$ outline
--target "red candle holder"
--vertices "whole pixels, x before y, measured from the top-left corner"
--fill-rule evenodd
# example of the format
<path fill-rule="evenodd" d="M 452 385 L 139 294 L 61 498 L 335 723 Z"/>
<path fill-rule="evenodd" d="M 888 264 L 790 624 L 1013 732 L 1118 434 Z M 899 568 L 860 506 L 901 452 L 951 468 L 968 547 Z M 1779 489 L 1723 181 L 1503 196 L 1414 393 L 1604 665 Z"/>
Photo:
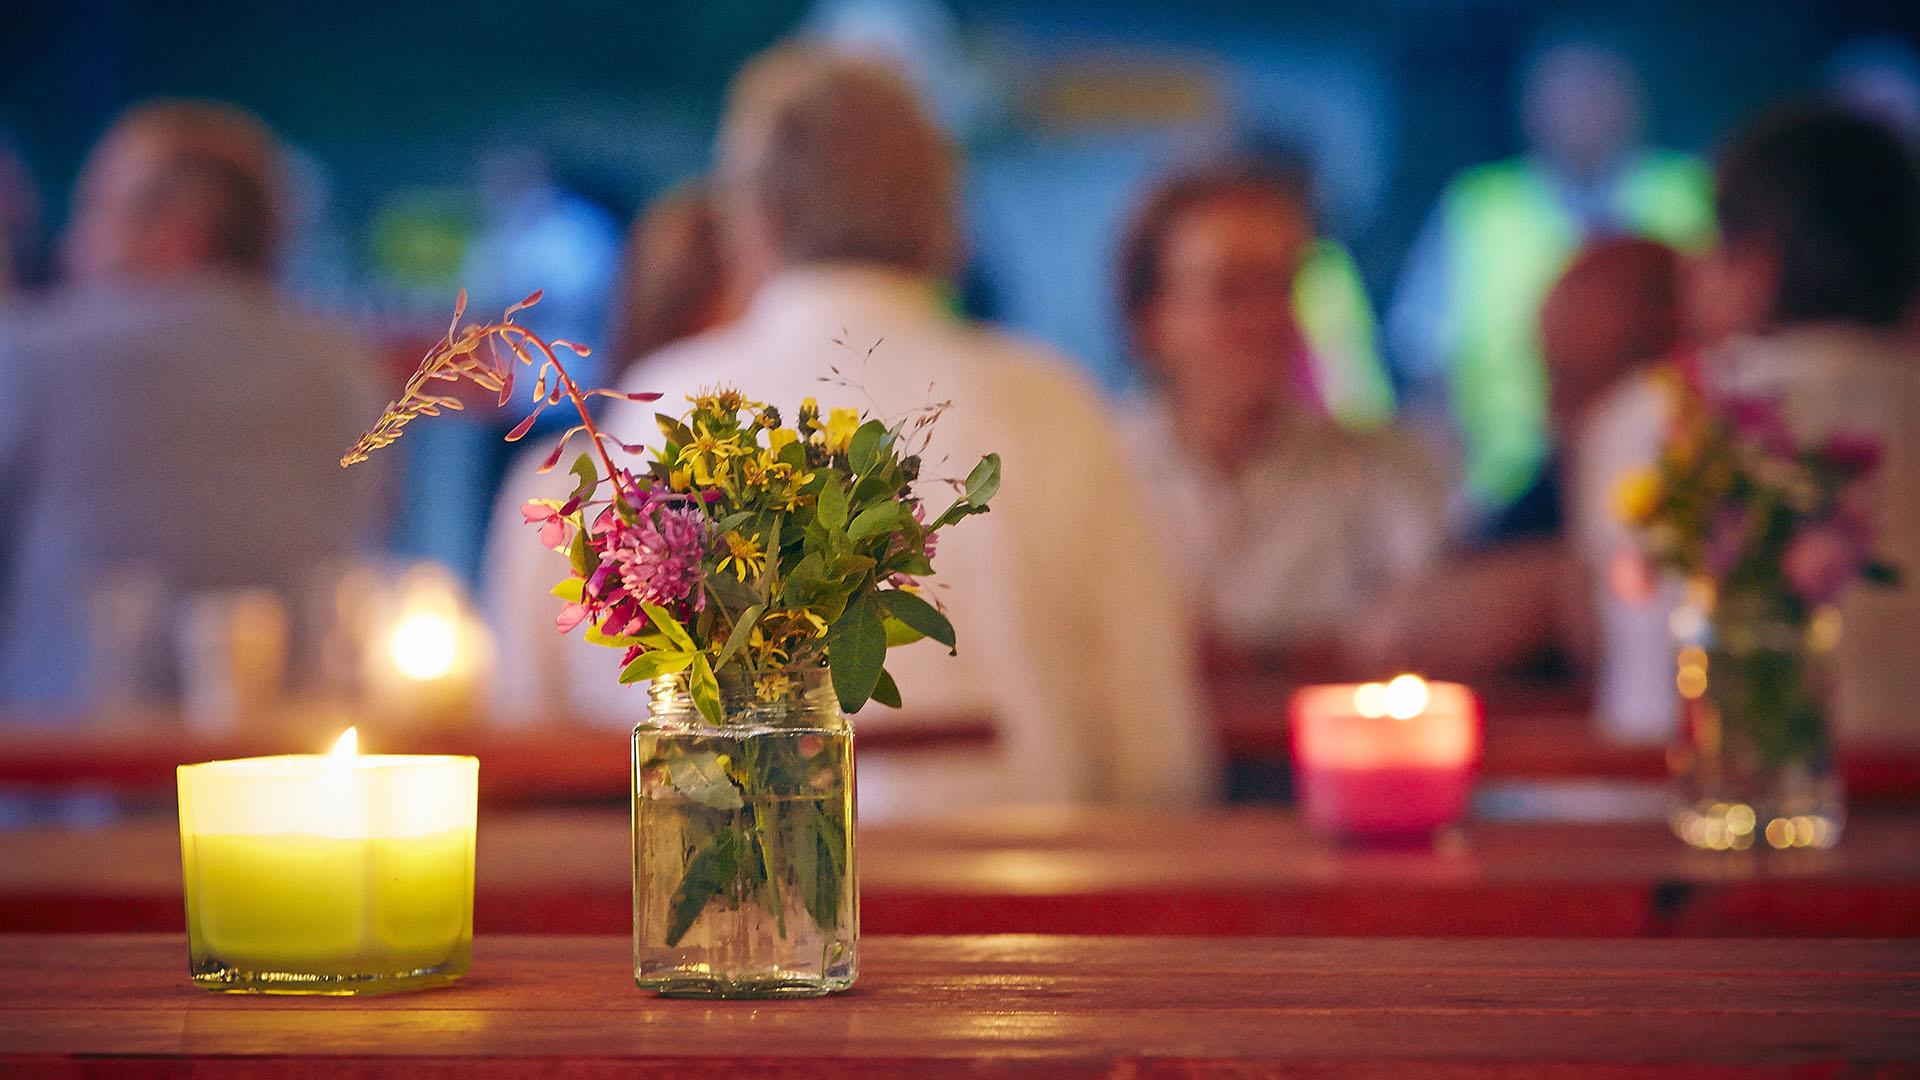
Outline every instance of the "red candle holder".
<path fill-rule="evenodd" d="M 1291 739 L 1297 791 L 1308 822 L 1319 831 L 1339 838 L 1366 841 L 1418 840 L 1462 818 L 1482 752 L 1482 716 L 1480 702 L 1470 689 L 1458 683 L 1428 682 L 1414 675 L 1401 675 L 1388 682 L 1310 686 L 1296 692 L 1290 706 Z"/>

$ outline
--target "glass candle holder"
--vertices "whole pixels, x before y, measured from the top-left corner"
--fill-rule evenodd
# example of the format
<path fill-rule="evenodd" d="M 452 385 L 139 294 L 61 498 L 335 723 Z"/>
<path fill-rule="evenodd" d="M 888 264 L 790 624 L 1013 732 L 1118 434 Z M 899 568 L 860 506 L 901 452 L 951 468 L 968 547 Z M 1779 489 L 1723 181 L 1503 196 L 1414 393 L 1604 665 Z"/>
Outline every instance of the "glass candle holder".
<path fill-rule="evenodd" d="M 1477 698 L 1464 686 L 1402 675 L 1389 682 L 1302 688 L 1292 700 L 1291 718 L 1296 777 L 1307 819 L 1319 831 L 1344 838 L 1366 840 L 1413 840 L 1462 817 L 1481 752 L 1481 717 Z"/>
<path fill-rule="evenodd" d="M 448 984 L 470 968 L 478 760 L 468 757 L 341 754 L 268 757 L 182 766 L 177 773 L 191 978 L 197 986 L 228 992 L 336 994 L 372 993 Z"/>

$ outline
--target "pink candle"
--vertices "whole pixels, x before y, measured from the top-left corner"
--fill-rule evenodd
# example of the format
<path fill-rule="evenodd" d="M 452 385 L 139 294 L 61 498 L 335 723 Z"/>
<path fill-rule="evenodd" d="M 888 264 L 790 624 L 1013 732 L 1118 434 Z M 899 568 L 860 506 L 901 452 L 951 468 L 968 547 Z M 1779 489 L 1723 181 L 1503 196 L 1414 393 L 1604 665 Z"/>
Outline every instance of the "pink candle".
<path fill-rule="evenodd" d="M 1459 684 L 1427 681 L 1405 674 L 1389 682 L 1303 687 L 1290 704 L 1296 784 L 1307 819 L 1319 830 L 1342 837 L 1369 839 L 1417 838 L 1461 817 L 1481 751 L 1480 705 L 1470 689 Z"/>

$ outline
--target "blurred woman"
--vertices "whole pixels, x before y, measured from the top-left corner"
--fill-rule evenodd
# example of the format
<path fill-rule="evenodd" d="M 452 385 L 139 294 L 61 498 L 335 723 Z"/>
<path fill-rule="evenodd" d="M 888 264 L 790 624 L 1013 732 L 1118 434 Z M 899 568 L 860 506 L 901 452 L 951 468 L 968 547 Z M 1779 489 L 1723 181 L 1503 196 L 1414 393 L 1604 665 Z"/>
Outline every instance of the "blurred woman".
<path fill-rule="evenodd" d="M 721 254 L 714 202 L 704 185 L 679 188 L 655 201 L 635 221 L 628 235 L 615 295 L 609 356 L 615 357 L 611 386 L 660 348 L 729 322 L 740 309 L 733 277 Z M 521 659 L 500 666 L 496 674 L 495 714 L 516 724 L 537 721 L 552 699 L 548 689 L 564 680 L 563 649 L 588 647 L 553 632 L 553 599 L 542 583 L 557 575 L 553 554 L 528 540 L 519 508 L 529 499 L 548 493 L 536 469 L 546 450 L 544 443 L 524 453 L 513 465 L 497 499 L 489 531 L 483 583 L 488 618 L 505 654 Z"/>
<path fill-rule="evenodd" d="M 1342 666 L 1349 632 L 1402 584 L 1420 575 L 1440 551 L 1445 479 L 1427 455 L 1400 437 L 1356 434 L 1333 423 L 1322 407 L 1293 303 L 1295 279 L 1315 240 L 1307 193 L 1292 177 L 1254 165 L 1227 165 L 1176 174 L 1151 190 L 1125 237 L 1120 268 L 1122 309 L 1150 389 L 1136 414 L 1134 438 L 1144 479 L 1203 618 L 1226 653 L 1278 660 L 1300 675 Z"/>

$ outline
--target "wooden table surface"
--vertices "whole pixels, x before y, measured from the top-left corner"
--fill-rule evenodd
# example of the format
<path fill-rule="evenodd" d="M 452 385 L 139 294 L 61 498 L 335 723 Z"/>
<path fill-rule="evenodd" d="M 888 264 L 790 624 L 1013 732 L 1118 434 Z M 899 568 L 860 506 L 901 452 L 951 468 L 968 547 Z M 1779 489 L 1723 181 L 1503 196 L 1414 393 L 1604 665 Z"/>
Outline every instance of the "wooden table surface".
<path fill-rule="evenodd" d="M 1346 848 L 1314 836 L 1288 811 L 1245 810 L 1161 815 L 1094 810 L 986 814 L 962 823 L 863 826 L 859 846 L 864 926 L 880 933 L 1075 933 L 1113 935 L 1684 936 L 1920 936 L 1920 813 L 1858 814 L 1840 848 L 1830 851 L 1712 853 L 1689 850 L 1656 824 L 1593 825 L 1477 823 L 1421 849 Z M 152 817 L 103 828 L 0 830 L 0 930 L 174 930 L 183 926 L 177 827 L 171 818 Z M 476 924 L 490 932 L 619 933 L 630 925 L 630 850 L 626 815 L 614 809 L 483 812 L 477 864 Z"/>
<path fill-rule="evenodd" d="M 1318 1077 L 1438 1074 L 1453 1077 L 1585 1076 L 1910 1075 L 1920 1066 L 1920 943 L 1863 940 L 1824 942 L 1101 939 L 1039 936 L 866 938 L 858 987 L 842 996 L 815 1001 L 707 1002 L 661 1000 L 633 988 L 625 938 L 490 937 L 477 941 L 475 970 L 452 989 L 365 999 L 211 995 L 186 984 L 184 941 L 173 935 L 0 937 L 0 1073 L 84 1076 L 500 1077 L 945 1076 L 1119 1077 L 1268 1075 L 1288 1067 Z"/>

